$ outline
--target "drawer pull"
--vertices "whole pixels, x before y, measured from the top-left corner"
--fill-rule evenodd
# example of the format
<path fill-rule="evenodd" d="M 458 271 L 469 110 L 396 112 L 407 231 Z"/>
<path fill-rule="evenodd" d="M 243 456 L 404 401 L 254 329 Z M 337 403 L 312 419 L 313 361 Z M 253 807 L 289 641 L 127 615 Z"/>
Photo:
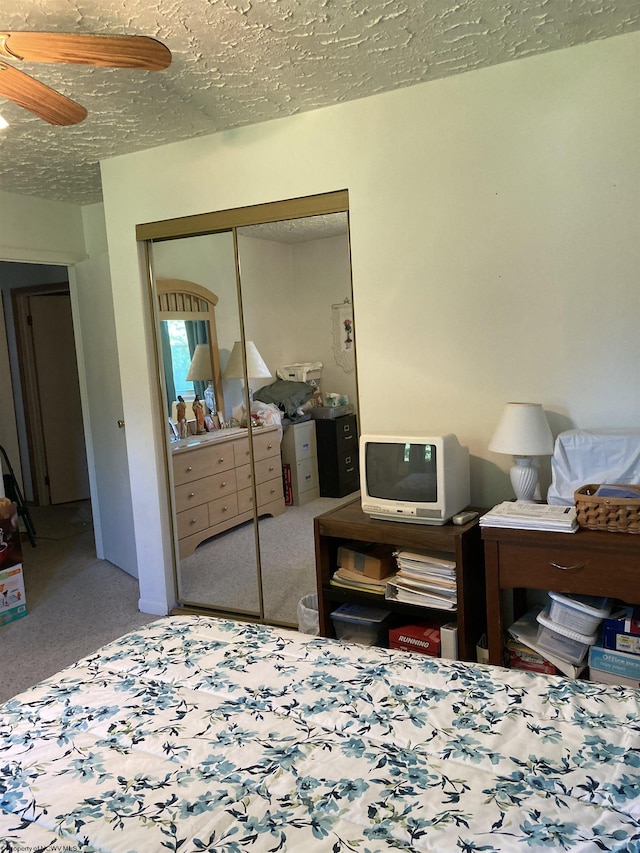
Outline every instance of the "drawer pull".
<path fill-rule="evenodd" d="M 196 524 L 196 519 L 194 518 L 192 518 L 189 523 L 192 525 Z"/>
<path fill-rule="evenodd" d="M 221 489 L 226 488 L 227 484 L 226 485 L 226 481 L 223 481 L 220 487 Z"/>
<path fill-rule="evenodd" d="M 573 571 L 584 568 L 584 564 L 578 564 L 571 566 L 565 566 L 554 562 L 550 562 L 550 566 L 559 570 L 564 571 Z"/>
<path fill-rule="evenodd" d="M 273 446 L 270 442 L 267 446 L 267 449 L 270 450 L 274 447 Z"/>
<path fill-rule="evenodd" d="M 188 496 L 189 498 L 193 498 L 195 495 L 195 493 L 194 492 L 190 492 Z"/>
<path fill-rule="evenodd" d="M 228 507 L 226 506 L 224 506 L 222 510 L 222 512 L 226 512 L 228 511 Z"/>
<path fill-rule="evenodd" d="M 273 472 L 275 470 L 273 465 L 269 467 L 269 472 Z"/>
<path fill-rule="evenodd" d="M 218 461 L 220 465 L 221 464 L 224 463 L 225 460 L 224 457 L 220 457 Z"/>
<path fill-rule="evenodd" d="M 192 471 L 192 466 L 188 466 L 186 469 L 186 471 L 187 473 Z"/>

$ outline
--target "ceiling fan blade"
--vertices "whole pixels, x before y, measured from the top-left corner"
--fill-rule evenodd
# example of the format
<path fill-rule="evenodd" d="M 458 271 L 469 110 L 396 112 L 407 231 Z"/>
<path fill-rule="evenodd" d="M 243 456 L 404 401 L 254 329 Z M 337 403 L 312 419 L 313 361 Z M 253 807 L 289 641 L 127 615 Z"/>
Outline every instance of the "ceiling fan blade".
<path fill-rule="evenodd" d="M 5 63 L 0 61 L 0 95 L 26 109 L 45 121 L 53 125 L 65 126 L 76 124 L 84 120 L 87 115 L 86 109 L 47 86 L 15 68 Z"/>
<path fill-rule="evenodd" d="M 148 70 L 162 70 L 170 64 L 172 58 L 170 50 L 163 44 L 155 39 L 144 36 L 119 36 L 84 34 L 66 34 L 27 32 L 6 32 L 0 32 L 0 54 L 7 58 L 52 63 L 69 63 Z"/>

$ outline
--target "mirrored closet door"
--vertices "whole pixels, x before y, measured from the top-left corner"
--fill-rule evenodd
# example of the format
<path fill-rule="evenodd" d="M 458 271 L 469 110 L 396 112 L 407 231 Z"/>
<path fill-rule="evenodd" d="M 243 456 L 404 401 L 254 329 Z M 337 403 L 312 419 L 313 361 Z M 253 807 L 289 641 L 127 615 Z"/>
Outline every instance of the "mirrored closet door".
<path fill-rule="evenodd" d="M 151 300 L 154 317 L 167 452 L 168 500 L 174 525 L 177 598 L 182 606 L 281 624 L 296 625 L 296 605 L 301 596 L 315 591 L 313 517 L 352 497 L 320 497 L 315 421 L 308 412 L 315 392 L 337 393 L 358 416 L 346 192 L 317 197 L 139 226 L 138 238 L 146 241 L 149 247 Z M 306 403 L 285 395 L 301 382 L 310 389 Z M 289 470 L 289 488 L 283 472 L 283 458 Z M 299 482 L 291 489 L 291 466 Z"/>

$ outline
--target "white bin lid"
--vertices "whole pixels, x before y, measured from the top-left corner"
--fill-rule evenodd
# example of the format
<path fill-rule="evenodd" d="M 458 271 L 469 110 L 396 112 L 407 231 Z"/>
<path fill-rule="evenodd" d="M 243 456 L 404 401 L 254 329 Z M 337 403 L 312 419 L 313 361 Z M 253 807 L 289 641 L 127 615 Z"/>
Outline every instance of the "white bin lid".
<path fill-rule="evenodd" d="M 608 617 L 611 611 L 611 608 L 606 597 L 602 597 L 585 595 L 564 595 L 556 592 L 550 591 L 549 596 L 559 604 L 572 608 L 592 617 L 603 619 Z"/>

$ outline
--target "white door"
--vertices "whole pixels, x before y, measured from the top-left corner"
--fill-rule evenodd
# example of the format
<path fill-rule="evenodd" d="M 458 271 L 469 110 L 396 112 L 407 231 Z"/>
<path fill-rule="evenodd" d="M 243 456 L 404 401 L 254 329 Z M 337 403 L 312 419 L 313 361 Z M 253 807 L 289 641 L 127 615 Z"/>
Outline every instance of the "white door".
<path fill-rule="evenodd" d="M 87 447 L 92 490 L 92 504 L 98 556 L 109 561 L 134 576 L 138 576 L 128 462 L 124 427 L 118 426 L 123 417 L 123 408 L 112 296 L 107 254 L 103 254 L 75 266 L 69 271 L 76 316 L 76 334 L 80 379 L 85 399 L 85 418 L 87 429 Z"/>

